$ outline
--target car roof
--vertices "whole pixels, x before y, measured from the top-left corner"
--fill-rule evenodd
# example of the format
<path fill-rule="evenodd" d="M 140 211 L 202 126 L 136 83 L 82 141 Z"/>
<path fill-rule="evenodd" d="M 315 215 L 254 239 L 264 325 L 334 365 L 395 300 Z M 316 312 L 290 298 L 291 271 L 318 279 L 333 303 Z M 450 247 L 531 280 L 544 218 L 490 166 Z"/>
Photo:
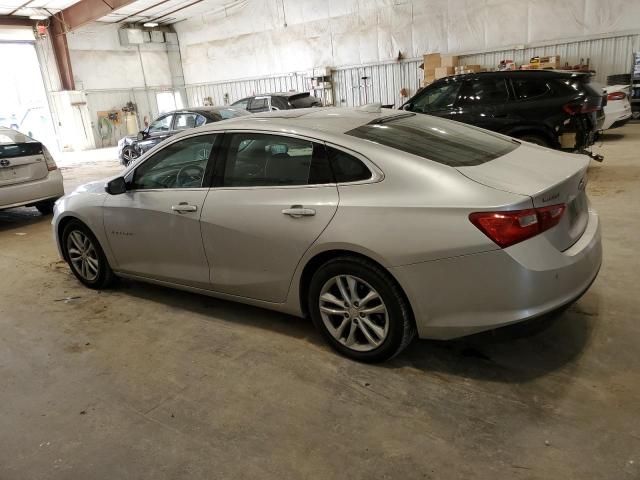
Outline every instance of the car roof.
<path fill-rule="evenodd" d="M 242 110 L 232 106 L 226 105 L 222 106 L 208 106 L 196 107 L 179 109 L 174 111 L 168 112 L 173 114 L 176 113 L 186 113 L 190 112 L 201 113 L 216 113 L 222 110 L 228 109 L 235 110 Z"/>
<path fill-rule="evenodd" d="M 505 70 L 503 71 L 481 72 L 453 75 L 439 79 L 432 83 L 433 84 L 445 81 L 458 80 L 462 80 L 470 78 L 487 77 L 528 78 L 574 78 L 587 76 L 591 76 L 592 74 L 588 72 L 571 71 L 561 70 Z"/>
<path fill-rule="evenodd" d="M 312 136 L 314 132 L 321 132 L 334 135 L 340 135 L 360 126 L 382 118 L 399 117 L 415 114 L 399 110 L 383 109 L 378 106 L 370 107 L 366 106 L 359 108 L 322 107 L 282 110 L 258 113 L 248 116 L 238 117 L 220 122 L 198 127 L 200 131 L 205 130 L 240 130 L 244 129 L 274 131 Z"/>

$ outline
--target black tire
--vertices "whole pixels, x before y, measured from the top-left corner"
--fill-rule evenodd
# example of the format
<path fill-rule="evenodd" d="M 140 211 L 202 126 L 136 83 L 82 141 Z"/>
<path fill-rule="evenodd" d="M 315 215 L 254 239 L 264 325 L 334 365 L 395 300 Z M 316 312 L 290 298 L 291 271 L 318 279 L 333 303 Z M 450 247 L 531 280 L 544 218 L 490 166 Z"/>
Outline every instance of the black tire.
<path fill-rule="evenodd" d="M 98 241 L 89 228 L 80 221 L 73 220 L 64 227 L 61 238 L 61 243 L 65 259 L 69 265 L 71 270 L 78 280 L 86 286 L 92 289 L 103 289 L 109 287 L 115 281 L 115 276 Z M 69 238 L 73 232 L 80 232 L 90 241 L 95 253 L 95 260 L 97 260 L 97 272 L 94 278 L 86 278 L 74 263 L 72 259 L 69 247 Z"/>
<path fill-rule="evenodd" d="M 35 205 L 36 209 L 43 215 L 49 215 L 53 213 L 54 206 L 55 200 L 48 200 L 46 201 L 40 202 Z"/>
<path fill-rule="evenodd" d="M 136 160 L 140 156 L 134 148 L 133 146 L 125 146 L 122 151 L 122 163 L 125 167 L 127 166 L 132 162 Z"/>
<path fill-rule="evenodd" d="M 542 136 L 533 134 L 524 134 L 516 136 L 518 139 L 541 146 L 548 148 L 551 148 L 549 141 Z"/>
<path fill-rule="evenodd" d="M 367 363 L 381 362 L 390 359 L 407 347 L 416 335 L 416 327 L 410 306 L 400 287 L 386 271 L 374 263 L 362 258 L 345 256 L 330 260 L 319 268 L 314 274 L 310 283 L 307 301 L 308 310 L 315 325 L 321 332 L 329 344 L 337 351 L 348 358 Z M 358 351 L 348 347 L 337 340 L 330 332 L 325 324 L 320 311 L 320 297 L 323 286 L 333 278 L 342 275 L 348 275 L 360 278 L 373 288 L 378 294 L 387 310 L 388 326 L 387 335 L 378 347 L 368 351 Z"/>

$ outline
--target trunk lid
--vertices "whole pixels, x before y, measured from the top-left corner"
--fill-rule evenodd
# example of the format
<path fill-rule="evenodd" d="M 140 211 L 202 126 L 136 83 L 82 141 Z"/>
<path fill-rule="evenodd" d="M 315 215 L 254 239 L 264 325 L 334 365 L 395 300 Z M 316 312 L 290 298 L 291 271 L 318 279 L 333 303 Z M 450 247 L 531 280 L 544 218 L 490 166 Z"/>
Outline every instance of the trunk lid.
<path fill-rule="evenodd" d="M 0 143 L 0 187 L 10 185 L 38 180 L 44 178 L 48 175 L 48 170 L 43 153 L 43 148 L 41 142 L 29 141 L 22 143 Z"/>
<path fill-rule="evenodd" d="M 590 159 L 582 155 L 562 153 L 530 144 L 524 144 L 511 152 L 484 164 L 468 167 L 457 167 L 458 171 L 470 179 L 484 185 L 503 191 L 530 196 L 534 207 L 541 207 L 565 203 L 566 209 L 559 224 L 543 233 L 554 246 L 562 251 L 568 249 L 580 238 L 586 227 L 588 219 L 588 203 L 585 191 L 587 179 L 586 174 Z"/>

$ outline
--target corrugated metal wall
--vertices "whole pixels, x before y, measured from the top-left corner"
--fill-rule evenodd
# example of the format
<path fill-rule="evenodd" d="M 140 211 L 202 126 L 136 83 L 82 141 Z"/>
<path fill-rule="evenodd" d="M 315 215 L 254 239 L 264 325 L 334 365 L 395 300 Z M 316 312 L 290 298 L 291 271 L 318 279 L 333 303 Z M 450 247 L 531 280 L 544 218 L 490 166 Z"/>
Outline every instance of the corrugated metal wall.
<path fill-rule="evenodd" d="M 190 85 L 186 87 L 187 95 L 187 105 L 192 106 L 204 106 L 204 99 L 210 97 L 214 105 L 223 105 L 232 103 L 245 97 L 262 93 L 275 92 L 284 92 L 292 90 L 301 91 L 309 91 L 311 87 L 309 79 L 300 74 L 293 73 L 289 75 L 276 76 L 256 79 L 251 79 L 205 84 Z"/>
<path fill-rule="evenodd" d="M 528 48 L 521 50 L 504 50 L 474 55 L 467 55 L 462 57 L 463 64 L 477 64 L 489 67 L 496 67 L 502 59 L 512 59 L 518 64 L 527 63 L 531 57 L 538 56 L 560 55 L 560 61 L 563 66 L 567 61 L 571 65 L 578 64 L 581 59 L 589 59 L 592 69 L 596 70 L 595 80 L 606 86 L 606 76 L 614 74 L 631 72 L 632 52 L 640 50 L 640 34 L 587 40 L 546 46 Z"/>
<path fill-rule="evenodd" d="M 571 42 L 516 50 L 512 49 L 462 56 L 462 62 L 466 64 L 479 64 L 488 68 L 496 68 L 501 59 L 512 59 L 519 64 L 527 63 L 532 56 L 560 55 L 562 64 L 568 62 L 572 65 L 579 63 L 581 59 L 588 60 L 596 72 L 596 80 L 605 85 L 607 75 L 630 72 L 632 51 L 640 51 L 640 34 L 630 35 Z M 423 62 L 421 58 L 384 63 L 344 67 L 339 67 L 333 71 L 333 97 L 335 106 L 351 107 L 376 102 L 400 106 L 408 97 L 401 97 L 401 89 L 406 89 L 408 96 L 412 96 L 419 87 L 423 74 L 419 66 Z M 190 85 L 186 86 L 188 106 L 202 106 L 205 97 L 211 97 L 214 104 L 220 105 L 234 102 L 244 97 L 260 93 L 291 90 L 308 91 L 312 88 L 309 78 L 299 73 L 293 73 L 288 75 L 205 84 Z"/>

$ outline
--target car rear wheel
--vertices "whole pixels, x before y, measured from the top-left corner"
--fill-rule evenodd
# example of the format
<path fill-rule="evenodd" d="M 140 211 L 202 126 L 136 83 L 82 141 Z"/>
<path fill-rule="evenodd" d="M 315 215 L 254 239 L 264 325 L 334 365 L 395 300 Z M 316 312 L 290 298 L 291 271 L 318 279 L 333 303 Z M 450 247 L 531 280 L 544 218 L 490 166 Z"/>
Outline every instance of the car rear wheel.
<path fill-rule="evenodd" d="M 90 230 L 83 224 L 78 221 L 73 221 L 64 228 L 62 236 L 62 246 L 64 250 L 65 257 L 72 271 L 79 281 L 89 288 L 96 289 L 106 288 L 113 283 L 114 275 L 110 267 L 102 249 L 97 240 Z"/>
<path fill-rule="evenodd" d="M 55 200 L 50 200 L 46 201 L 40 202 L 35 205 L 36 209 L 43 215 L 48 215 L 53 213 L 54 206 L 55 202 Z"/>
<path fill-rule="evenodd" d="M 530 134 L 525 134 L 517 137 L 518 139 L 541 146 L 548 148 L 552 147 L 551 146 L 549 142 L 543 137 L 538 135 Z"/>
<path fill-rule="evenodd" d="M 329 261 L 319 268 L 312 278 L 309 290 L 308 308 L 314 323 L 332 347 L 347 357 L 364 362 L 380 362 L 391 358 L 399 353 L 408 345 L 415 335 L 415 325 L 408 302 L 400 288 L 384 270 L 372 262 L 355 257 L 342 257 Z"/>

